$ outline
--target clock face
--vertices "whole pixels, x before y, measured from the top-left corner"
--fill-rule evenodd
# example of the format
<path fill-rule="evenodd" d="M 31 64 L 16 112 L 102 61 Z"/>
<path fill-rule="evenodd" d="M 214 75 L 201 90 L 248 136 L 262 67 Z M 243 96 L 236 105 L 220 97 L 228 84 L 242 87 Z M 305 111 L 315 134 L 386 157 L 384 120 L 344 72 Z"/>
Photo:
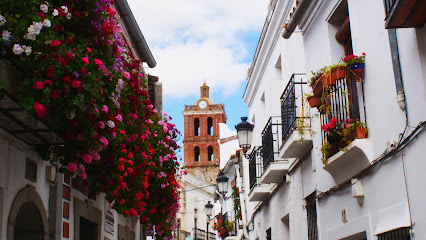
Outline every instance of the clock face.
<path fill-rule="evenodd" d="M 200 101 L 198 105 L 199 107 L 203 109 L 207 107 L 207 102 L 205 101 Z"/>

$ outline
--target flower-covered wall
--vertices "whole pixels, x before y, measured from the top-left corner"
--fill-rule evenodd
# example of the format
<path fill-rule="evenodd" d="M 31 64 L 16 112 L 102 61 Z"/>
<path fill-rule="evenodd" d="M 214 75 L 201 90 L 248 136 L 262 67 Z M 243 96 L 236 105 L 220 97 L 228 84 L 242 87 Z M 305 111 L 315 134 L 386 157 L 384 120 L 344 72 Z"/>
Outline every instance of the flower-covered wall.
<path fill-rule="evenodd" d="M 113 209 L 126 216 L 139 216 L 142 224 L 148 228 L 155 226 L 157 235 L 167 237 L 172 236 L 172 230 L 176 227 L 175 216 L 178 209 L 179 187 L 175 178 L 178 168 L 175 152 L 179 147 L 176 143 L 176 139 L 180 134 L 167 114 L 156 110 L 149 99 L 147 80 L 143 73 L 140 62 L 131 52 L 128 44 L 123 37 L 123 27 L 119 23 L 120 17 L 114 8 L 114 0 L 66 0 L 62 1 L 20 0 L 2 0 L 0 4 L 0 23 L 2 55 L 22 73 L 22 77 L 18 84 L 20 106 L 50 123 L 50 127 L 58 133 L 63 141 L 63 145 L 42 146 L 38 150 L 45 160 L 60 163 L 60 171 L 68 176 L 79 175 L 88 182 L 96 193 L 103 192 L 107 200 L 113 203 Z"/>

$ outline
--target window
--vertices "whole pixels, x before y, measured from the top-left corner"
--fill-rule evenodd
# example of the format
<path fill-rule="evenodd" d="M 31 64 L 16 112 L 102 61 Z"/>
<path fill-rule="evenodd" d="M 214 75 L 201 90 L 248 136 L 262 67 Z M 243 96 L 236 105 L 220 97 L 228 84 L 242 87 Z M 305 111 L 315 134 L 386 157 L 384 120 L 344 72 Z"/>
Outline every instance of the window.
<path fill-rule="evenodd" d="M 272 240 L 271 233 L 271 228 L 269 228 L 266 232 L 266 240 Z"/>
<path fill-rule="evenodd" d="M 200 151 L 199 147 L 195 147 L 194 150 L 194 161 L 199 162 L 200 160 Z"/>
<path fill-rule="evenodd" d="M 26 163 L 26 173 L 25 177 L 29 180 L 36 182 L 37 178 L 37 164 L 36 162 L 32 160 L 27 158 Z"/>
<path fill-rule="evenodd" d="M 401 228 L 397 229 L 384 233 L 377 235 L 378 236 L 378 240 L 409 240 L 411 239 L 410 234 L 410 228 L 408 227 L 404 227 L 406 228 Z"/>
<path fill-rule="evenodd" d="M 306 204 L 307 215 L 308 231 L 308 240 L 318 240 L 318 234 L 317 221 L 316 202 L 316 192 L 314 192 L 305 198 Z"/>
<path fill-rule="evenodd" d="M 208 146 L 208 161 L 213 161 L 214 160 L 214 156 L 213 147 L 212 146 Z"/>
<path fill-rule="evenodd" d="M 208 135 L 213 135 L 213 121 L 211 117 L 210 116 L 207 120 L 208 131 Z"/>
<path fill-rule="evenodd" d="M 194 136 L 198 136 L 201 134 L 199 133 L 200 127 L 200 122 L 198 118 L 195 118 L 194 121 Z"/>
<path fill-rule="evenodd" d="M 90 221 L 84 218 L 80 217 L 80 240 L 90 240 L 97 239 L 97 224 Z"/>

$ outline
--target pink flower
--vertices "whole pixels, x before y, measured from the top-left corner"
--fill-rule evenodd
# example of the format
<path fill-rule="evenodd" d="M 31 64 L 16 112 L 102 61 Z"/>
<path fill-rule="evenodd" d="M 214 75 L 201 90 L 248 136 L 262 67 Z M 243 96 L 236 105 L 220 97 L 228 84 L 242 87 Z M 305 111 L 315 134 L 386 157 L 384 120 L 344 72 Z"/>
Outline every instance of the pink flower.
<path fill-rule="evenodd" d="M 90 153 L 91 154 L 93 159 L 96 160 L 100 160 L 100 156 L 99 153 L 93 150 L 91 150 Z"/>
<path fill-rule="evenodd" d="M 123 75 L 128 81 L 130 78 L 130 73 L 126 71 L 123 73 Z"/>
<path fill-rule="evenodd" d="M 99 126 L 102 130 L 103 129 L 105 128 L 105 124 L 101 121 L 99 121 Z"/>
<path fill-rule="evenodd" d="M 77 165 L 73 163 L 68 163 L 67 167 L 65 168 L 70 172 L 76 172 L 77 170 Z"/>
<path fill-rule="evenodd" d="M 161 184 L 161 188 L 163 189 L 167 186 L 165 184 Z"/>
<path fill-rule="evenodd" d="M 91 50 L 88 46 L 86 49 L 88 53 L 91 53 Z"/>
<path fill-rule="evenodd" d="M 101 67 L 103 63 L 101 60 L 97 59 L 95 59 L 94 62 L 98 67 Z"/>
<path fill-rule="evenodd" d="M 104 146 L 107 146 L 108 144 L 108 140 L 104 137 L 103 136 L 100 140 Z"/>
<path fill-rule="evenodd" d="M 71 85 L 73 88 L 77 88 L 81 87 L 81 81 L 73 80 L 71 84 Z"/>
<path fill-rule="evenodd" d="M 36 101 L 33 105 L 33 106 L 36 111 L 37 116 L 41 118 L 45 116 L 47 112 L 47 110 L 45 106 L 37 102 Z"/>
<path fill-rule="evenodd" d="M 121 115 L 119 113 L 116 117 L 116 118 L 119 122 L 123 122 L 121 121 L 123 120 Z"/>
<path fill-rule="evenodd" d="M 105 112 L 106 113 L 108 113 L 108 107 L 105 105 L 103 105 L 101 110 Z"/>
<path fill-rule="evenodd" d="M 89 59 L 87 57 L 83 57 L 82 60 L 85 64 L 89 64 Z"/>
<path fill-rule="evenodd" d="M 93 158 L 94 157 L 90 154 L 86 154 L 84 155 L 83 156 L 83 160 L 87 163 L 91 163 L 91 162 Z"/>
<path fill-rule="evenodd" d="M 110 120 L 109 121 L 108 119 L 107 124 L 110 128 L 114 128 L 115 126 L 114 122 Z"/>
<path fill-rule="evenodd" d="M 40 90 L 44 88 L 43 82 L 39 81 L 38 81 L 34 83 L 33 82 L 33 87 L 37 89 L 38 90 Z"/>

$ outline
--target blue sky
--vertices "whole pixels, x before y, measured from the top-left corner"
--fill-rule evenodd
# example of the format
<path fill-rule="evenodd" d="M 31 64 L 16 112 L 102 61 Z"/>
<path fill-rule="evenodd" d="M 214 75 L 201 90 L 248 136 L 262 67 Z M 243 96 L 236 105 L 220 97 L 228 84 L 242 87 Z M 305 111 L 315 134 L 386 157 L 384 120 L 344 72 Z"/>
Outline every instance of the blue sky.
<path fill-rule="evenodd" d="M 224 103 L 228 119 L 227 124 L 232 130 L 240 121 L 240 117 L 248 115 L 248 109 L 242 98 L 246 84 L 246 76 L 253 57 L 266 16 L 269 1 L 251 0 L 171 0 L 153 1 L 127 0 L 141 30 L 157 62 L 157 66 L 152 69 L 145 67 L 147 73 L 158 76 L 163 85 L 163 110 L 171 116 L 178 129 L 183 133 L 183 118 L 182 113 L 185 104 L 192 105 L 200 96 L 200 87 L 205 79 L 210 88 L 210 98 L 217 103 Z"/>

